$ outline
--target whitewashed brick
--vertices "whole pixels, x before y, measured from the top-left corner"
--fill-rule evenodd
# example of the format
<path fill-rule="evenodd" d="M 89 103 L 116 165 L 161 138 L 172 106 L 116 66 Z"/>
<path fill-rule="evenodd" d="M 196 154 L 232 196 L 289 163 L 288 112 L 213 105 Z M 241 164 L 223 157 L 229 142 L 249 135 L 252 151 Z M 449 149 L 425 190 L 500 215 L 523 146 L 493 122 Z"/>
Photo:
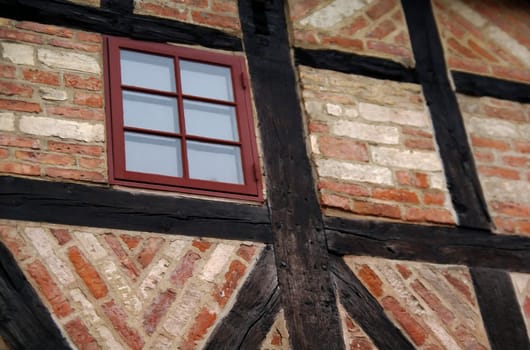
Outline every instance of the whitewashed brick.
<path fill-rule="evenodd" d="M 399 131 L 396 127 L 375 125 L 343 120 L 336 120 L 331 125 L 331 133 L 341 136 L 345 136 L 356 139 L 386 144 L 399 144 Z"/>
<path fill-rule="evenodd" d="M 84 320 L 89 322 L 89 326 L 93 326 L 101 321 L 101 318 L 96 314 L 95 309 L 93 305 L 86 297 L 80 289 L 74 289 L 70 291 L 71 297 L 74 302 L 78 303 L 81 307 L 76 309 L 80 310 L 80 312 L 83 316 Z"/>
<path fill-rule="evenodd" d="M 528 285 L 529 289 L 530 287 L 530 276 L 526 274 L 518 273 L 510 273 L 511 278 L 514 285 L 519 298 L 528 292 L 526 290 Z"/>
<path fill-rule="evenodd" d="M 327 105 L 326 103 L 326 110 L 329 115 L 336 116 L 341 116 L 343 113 L 343 109 L 340 105 L 328 103 Z"/>
<path fill-rule="evenodd" d="M 21 44 L 9 43 L 1 43 L 2 49 L 2 57 L 16 64 L 35 65 L 34 52 L 34 48 L 30 46 Z"/>
<path fill-rule="evenodd" d="M 495 178 L 481 178 L 483 186 L 488 198 L 492 200 L 510 201 L 524 203 L 530 205 L 530 182 L 524 181 L 516 181 L 504 179 L 501 181 Z"/>
<path fill-rule="evenodd" d="M 0 130 L 3 131 L 14 131 L 15 129 L 15 117 L 13 113 L 9 112 L 3 112 L 5 113 L 0 113 Z"/>
<path fill-rule="evenodd" d="M 344 112 L 344 116 L 352 119 L 357 118 L 359 115 L 359 113 L 357 109 L 355 108 L 345 108 Z"/>
<path fill-rule="evenodd" d="M 118 350 L 125 350 L 125 349 L 122 345 L 117 342 L 112 333 L 108 328 L 104 326 L 101 326 L 97 328 L 98 333 L 100 334 L 103 340 L 103 343 L 107 346 L 103 347 L 107 349 Z"/>
<path fill-rule="evenodd" d="M 486 118 L 473 117 L 469 120 L 468 124 L 470 132 L 479 135 L 491 137 L 510 138 L 515 138 L 517 135 L 517 131 L 516 127 L 513 123 L 506 121 L 496 119 Z"/>
<path fill-rule="evenodd" d="M 107 256 L 107 252 L 99 242 L 94 234 L 88 232 L 76 231 L 71 234 L 79 241 L 84 251 L 94 260 L 98 260 Z"/>
<path fill-rule="evenodd" d="M 426 151 L 406 150 L 402 150 L 394 148 L 384 147 L 371 147 L 370 150 L 372 160 L 377 164 L 388 166 L 420 170 L 429 171 L 441 171 L 442 169 L 440 160 L 437 153 Z"/>
<path fill-rule="evenodd" d="M 519 125 L 519 138 L 530 141 L 530 124 L 525 124 L 523 125 Z"/>
<path fill-rule="evenodd" d="M 139 287 L 141 295 L 145 300 L 148 296 L 156 287 L 166 273 L 170 265 L 169 261 L 165 259 L 160 259 L 152 268 L 148 275 L 145 278 Z"/>
<path fill-rule="evenodd" d="M 65 69 L 97 74 L 101 73 L 101 69 L 97 60 L 93 57 L 83 54 L 46 49 L 38 49 L 37 56 L 39 61 L 49 67 L 54 68 Z"/>
<path fill-rule="evenodd" d="M 360 115 L 365 119 L 373 121 L 384 122 L 388 122 L 419 127 L 424 127 L 428 126 L 427 114 L 424 111 L 397 109 L 392 108 L 369 103 L 360 103 L 359 106 Z"/>
<path fill-rule="evenodd" d="M 65 120 L 34 116 L 25 115 L 20 118 L 19 127 L 21 131 L 30 134 L 42 136 L 54 136 L 67 139 L 74 139 L 87 142 L 104 141 L 104 129 L 102 124 L 92 124 L 85 122 Z"/>
<path fill-rule="evenodd" d="M 311 149 L 314 154 L 320 154 L 320 152 L 318 142 L 318 137 L 315 135 L 310 135 L 310 139 Z"/>
<path fill-rule="evenodd" d="M 316 161 L 318 174 L 323 177 L 331 177 L 343 180 L 365 182 L 387 185 L 393 185 L 392 173 L 390 169 L 383 167 L 373 165 L 348 163 L 330 159 L 320 159 Z"/>
<path fill-rule="evenodd" d="M 530 61 L 530 50 L 498 27 L 493 25 L 490 25 L 482 31 L 491 41 L 496 43 L 503 48 L 512 55 L 518 58 L 523 62 L 526 62 L 527 66 Z"/>
<path fill-rule="evenodd" d="M 58 89 L 56 89 L 45 87 L 40 87 L 39 89 L 39 93 L 42 99 L 46 100 L 57 101 L 63 101 L 67 100 L 68 97 L 66 91 Z"/>
<path fill-rule="evenodd" d="M 459 14 L 478 28 L 480 28 L 486 24 L 487 20 L 468 6 L 462 2 L 458 1 L 451 1 L 451 8 L 455 10 L 455 12 Z"/>
<path fill-rule="evenodd" d="M 446 191 L 447 189 L 444 173 L 434 173 L 429 175 L 430 188 Z"/>
<path fill-rule="evenodd" d="M 171 259 L 177 259 L 181 254 L 184 249 L 190 242 L 185 240 L 175 240 L 170 243 L 165 250 L 164 253 L 165 256 Z"/>
<path fill-rule="evenodd" d="M 326 6 L 299 22 L 303 25 L 310 25 L 314 27 L 323 29 L 330 28 L 344 19 L 351 16 L 357 11 L 374 0 L 335 0 Z"/>
<path fill-rule="evenodd" d="M 195 313 L 201 299 L 203 291 L 199 287 L 192 283 L 191 283 L 184 293 L 179 299 L 180 300 L 170 311 L 168 317 L 163 326 L 164 330 L 175 337 L 182 336 L 184 331 L 185 326 Z"/>
<path fill-rule="evenodd" d="M 122 276 L 116 265 L 111 261 L 105 260 L 100 266 L 106 281 L 120 301 L 130 313 L 137 315 L 142 309 L 142 303 L 131 287 L 126 278 Z"/>
<path fill-rule="evenodd" d="M 203 268 L 200 275 L 201 279 L 209 282 L 213 282 L 216 276 L 218 275 L 228 262 L 235 249 L 235 246 L 221 243 L 219 243 L 211 255 L 209 259 Z"/>

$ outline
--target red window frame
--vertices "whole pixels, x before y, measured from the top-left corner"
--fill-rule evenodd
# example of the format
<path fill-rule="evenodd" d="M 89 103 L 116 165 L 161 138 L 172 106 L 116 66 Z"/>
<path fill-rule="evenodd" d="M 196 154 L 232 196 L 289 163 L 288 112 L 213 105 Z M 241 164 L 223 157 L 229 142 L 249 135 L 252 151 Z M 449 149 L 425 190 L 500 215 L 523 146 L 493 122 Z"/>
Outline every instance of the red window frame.
<path fill-rule="evenodd" d="M 107 102 L 106 106 L 108 116 L 107 120 L 109 181 L 114 184 L 143 188 L 255 201 L 262 201 L 261 180 L 258 162 L 256 140 L 244 57 L 165 44 L 152 43 L 107 36 L 104 47 L 104 68 Z M 161 132 L 125 127 L 123 120 L 123 98 L 122 94 L 123 90 L 149 93 L 177 98 L 180 130 L 171 137 L 180 140 L 183 174 L 179 177 L 130 171 L 125 168 L 125 133 L 126 129 L 152 135 L 168 136 Z M 224 104 L 217 100 L 183 94 L 180 80 L 179 63 L 180 59 L 230 68 L 233 88 L 234 102 L 223 103 L 235 107 L 236 117 L 240 141 L 228 141 L 186 134 L 183 105 L 183 99 Z M 218 145 L 232 145 L 240 148 L 242 170 L 244 182 L 239 184 L 210 181 L 189 178 L 187 167 L 186 140 L 194 140 L 212 143 Z M 172 58 L 174 63 L 176 87 L 176 93 L 167 93 L 139 87 L 122 86 L 121 76 L 120 53 L 122 49 Z"/>

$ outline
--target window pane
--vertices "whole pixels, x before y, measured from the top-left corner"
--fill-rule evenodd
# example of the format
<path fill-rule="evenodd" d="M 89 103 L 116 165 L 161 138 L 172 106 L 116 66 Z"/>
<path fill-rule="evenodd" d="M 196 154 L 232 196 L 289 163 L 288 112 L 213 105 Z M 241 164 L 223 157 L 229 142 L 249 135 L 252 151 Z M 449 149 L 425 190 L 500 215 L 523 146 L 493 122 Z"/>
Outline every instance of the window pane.
<path fill-rule="evenodd" d="M 244 183 L 242 170 L 240 150 L 237 146 L 216 145 L 216 144 L 198 142 L 194 141 L 187 141 L 189 172 L 190 178 L 220 182 L 242 184 Z"/>
<path fill-rule="evenodd" d="M 178 133 L 179 132 L 178 115 L 177 100 L 174 98 L 142 93 L 127 91 L 123 91 L 123 102 L 124 124 L 127 126 Z"/>
<path fill-rule="evenodd" d="M 159 90 L 176 92 L 175 83 L 174 62 L 172 58 L 148 54 L 125 50 L 120 50 L 121 66 L 121 77 L 123 85 L 129 85 Z"/>
<path fill-rule="evenodd" d="M 234 107 L 188 100 L 184 100 L 184 111 L 187 134 L 190 134 L 207 137 L 221 139 L 236 141 L 238 140 L 238 134 L 236 116 Z"/>
<path fill-rule="evenodd" d="M 125 132 L 125 146 L 126 170 L 131 171 L 154 174 L 182 177 L 182 173 L 181 148 L 179 139 L 129 132 Z"/>
<path fill-rule="evenodd" d="M 231 76 L 230 68 L 218 66 L 194 62 L 181 60 L 180 65 L 183 93 L 196 96 L 229 101 L 233 101 L 233 96 Z"/>

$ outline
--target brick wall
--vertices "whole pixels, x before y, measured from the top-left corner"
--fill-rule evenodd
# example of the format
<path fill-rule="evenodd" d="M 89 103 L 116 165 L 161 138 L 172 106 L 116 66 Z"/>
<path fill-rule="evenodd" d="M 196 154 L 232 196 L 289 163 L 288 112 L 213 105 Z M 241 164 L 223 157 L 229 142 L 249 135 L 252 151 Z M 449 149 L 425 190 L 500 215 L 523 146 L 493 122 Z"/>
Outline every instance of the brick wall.
<path fill-rule="evenodd" d="M 293 22 L 293 33 L 295 45 L 310 48 L 327 48 L 373 56 L 383 57 L 400 62 L 408 66 L 414 65 L 408 33 L 400 3 L 396 0 L 330 0 L 326 1 L 306 0 L 289 0 L 290 16 Z"/>
<path fill-rule="evenodd" d="M 347 257 L 343 259 L 370 292 L 379 302 L 388 316 L 403 332 L 417 349 L 490 349 L 489 343 L 483 325 L 469 272 L 465 267 L 402 262 L 362 257 Z"/>
<path fill-rule="evenodd" d="M 495 1 L 491 0 L 479 1 L 465 0 L 467 1 L 435 0 L 434 5 L 435 13 L 445 50 L 448 67 L 452 69 L 526 82 L 530 82 L 530 5 L 522 1 Z"/>
<path fill-rule="evenodd" d="M 105 182 L 107 177 L 105 150 L 104 111 L 101 53 L 101 36 L 96 34 L 29 22 L 22 22 L 0 19 L 0 173 L 14 174 L 96 182 Z"/>
<path fill-rule="evenodd" d="M 153 0 L 134 0 L 134 13 L 148 15 L 165 18 L 186 22 L 219 29 L 234 34 L 240 35 L 241 30 L 236 0 L 179 0 L 175 1 Z"/>
<path fill-rule="evenodd" d="M 274 323 L 266 337 L 261 346 L 261 350 L 287 350 L 291 349 L 289 343 L 289 337 L 287 329 L 283 310 L 281 310 L 276 319 Z"/>
<path fill-rule="evenodd" d="M 313 160 L 316 166 L 321 203 L 330 213 L 342 215 L 346 213 L 373 216 L 408 221 L 452 224 L 454 220 L 440 159 L 435 147 L 431 122 L 424 105 L 420 87 L 412 84 L 404 84 L 333 72 L 300 67 L 300 73 L 303 90 L 303 97 L 308 118 L 309 135 Z"/>
<path fill-rule="evenodd" d="M 231 306 L 236 294 L 260 253 L 262 245 L 244 242 L 192 238 L 174 235 L 163 235 L 144 232 L 132 232 L 1 220 L 0 225 L 0 241 L 7 246 L 71 343 L 81 349 L 139 349 L 143 348 L 162 349 L 170 348 L 193 349 L 203 342 L 216 323 Z"/>
<path fill-rule="evenodd" d="M 530 104 L 523 104 L 490 98 L 478 98 L 459 95 L 459 102 L 472 148 L 479 176 L 490 212 L 499 233 L 514 233 L 530 235 Z"/>

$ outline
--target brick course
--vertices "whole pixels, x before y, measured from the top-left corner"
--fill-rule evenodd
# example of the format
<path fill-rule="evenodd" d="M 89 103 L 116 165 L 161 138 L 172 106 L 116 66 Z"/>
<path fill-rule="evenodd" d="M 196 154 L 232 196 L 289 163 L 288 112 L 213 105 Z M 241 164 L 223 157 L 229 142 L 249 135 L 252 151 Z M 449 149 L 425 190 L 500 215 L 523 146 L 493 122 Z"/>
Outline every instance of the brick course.
<path fill-rule="evenodd" d="M 318 182 L 321 203 L 328 214 L 339 215 L 351 214 L 409 221 L 448 224 L 454 223 L 451 205 L 445 183 L 441 160 L 436 150 L 431 123 L 423 102 L 420 87 L 412 84 L 402 84 L 304 67 L 299 67 L 308 122 L 309 138 L 312 156 L 319 177 Z"/>
<path fill-rule="evenodd" d="M 0 72 L 0 147 L 10 146 L 9 152 L 0 152 L 0 173 L 14 174 L 103 183 L 107 180 L 104 132 L 104 110 L 100 35 L 39 23 L 3 20 L 0 27 Z"/>
<path fill-rule="evenodd" d="M 28 278 L 72 343 L 80 348 L 137 349 L 154 347 L 192 349 L 201 348 L 207 336 L 232 305 L 238 290 L 250 272 L 262 249 L 262 245 L 248 242 L 224 241 L 152 234 L 144 232 L 132 232 L 1 220 L 0 225 L 0 241 L 7 246 Z"/>

